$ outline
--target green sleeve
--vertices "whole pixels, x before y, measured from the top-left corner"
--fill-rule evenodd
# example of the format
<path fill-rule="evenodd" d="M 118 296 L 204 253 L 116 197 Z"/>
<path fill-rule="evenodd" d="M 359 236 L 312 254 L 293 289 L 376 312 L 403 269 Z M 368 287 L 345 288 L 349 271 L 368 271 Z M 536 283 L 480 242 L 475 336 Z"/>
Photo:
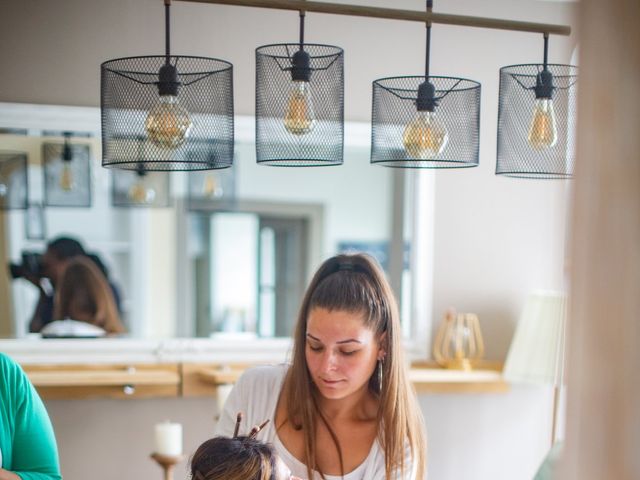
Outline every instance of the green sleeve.
<path fill-rule="evenodd" d="M 56 442 L 52 426 L 46 410 L 42 401 L 25 374 L 17 364 L 11 362 L 13 372 L 9 375 L 13 380 L 13 384 L 8 391 L 12 392 L 13 416 L 13 431 L 11 465 L 9 469 L 24 480 L 61 480 Z"/>

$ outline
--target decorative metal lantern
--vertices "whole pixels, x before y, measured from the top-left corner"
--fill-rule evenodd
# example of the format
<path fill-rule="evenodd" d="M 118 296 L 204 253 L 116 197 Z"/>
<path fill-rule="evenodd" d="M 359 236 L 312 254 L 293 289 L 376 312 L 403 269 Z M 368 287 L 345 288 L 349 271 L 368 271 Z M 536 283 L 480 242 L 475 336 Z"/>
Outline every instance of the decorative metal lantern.
<path fill-rule="evenodd" d="M 477 166 L 479 161 L 480 89 L 480 84 L 472 80 L 450 77 L 426 76 L 394 77 L 373 81 L 373 97 L 371 163 L 392 167 L 417 168 L 457 168 Z"/>
<path fill-rule="evenodd" d="M 574 169 L 575 157 L 573 133 L 576 119 L 577 67 L 571 65 L 547 64 L 548 37 L 545 36 L 544 63 L 506 66 L 500 69 L 497 152 L 496 174 L 524 178 L 557 179 L 570 178 Z"/>
<path fill-rule="evenodd" d="M 89 145 L 70 144 L 71 133 L 64 132 L 64 143 L 43 143 L 44 197 L 44 206 L 67 207 L 90 207 L 92 202 L 91 193 L 91 186 L 90 149 Z"/>
<path fill-rule="evenodd" d="M 438 330 L 434 343 L 434 357 L 439 365 L 452 369 L 471 370 L 474 364 L 484 356 L 484 344 L 477 315 L 469 313 L 463 314 L 458 314 L 450 310 L 446 314 Z"/>
<path fill-rule="evenodd" d="M 256 154 L 258 163 L 276 166 L 313 166 L 338 165 L 343 163 L 344 117 L 344 90 L 343 49 L 333 46 L 304 43 L 304 13 L 300 14 L 300 43 L 268 45 L 256 48 Z"/>
<path fill-rule="evenodd" d="M 224 60 L 191 56 L 170 55 L 169 16 L 170 0 L 165 0 L 166 36 L 166 54 L 161 56 L 145 56 L 114 59 L 101 64 L 102 166 L 138 170 L 142 161 L 145 171 L 199 170 L 222 168 L 232 166 L 234 141 L 232 65 Z M 193 155 L 190 146 L 194 142 L 209 141 L 215 145 L 214 155 Z M 142 157 L 137 143 L 129 139 L 144 137 Z"/>
<path fill-rule="evenodd" d="M 478 166 L 479 160 L 480 91 L 480 83 L 468 79 L 452 77 L 430 76 L 430 59 L 431 23 L 427 21 L 425 76 L 393 77 L 380 79 L 373 82 L 372 132 L 371 163 L 392 167 L 415 168 L 457 168 Z M 427 0 L 427 12 L 431 13 L 433 5 L 432 0 Z"/>
<path fill-rule="evenodd" d="M 27 157 L 26 153 L 18 152 L 0 152 L 0 210 L 19 209 L 26 209 L 28 205 L 28 186 L 27 163 Z"/>

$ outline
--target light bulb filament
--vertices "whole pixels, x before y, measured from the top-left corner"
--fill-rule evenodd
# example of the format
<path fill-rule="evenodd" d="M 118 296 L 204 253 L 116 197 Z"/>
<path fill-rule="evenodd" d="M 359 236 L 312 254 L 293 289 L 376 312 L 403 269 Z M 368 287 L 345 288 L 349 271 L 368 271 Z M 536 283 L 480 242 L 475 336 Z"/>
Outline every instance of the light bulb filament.
<path fill-rule="evenodd" d="M 59 180 L 59 185 L 62 190 L 68 192 L 74 190 L 75 184 L 73 173 L 71 167 L 65 162 L 62 169 Z"/>
<path fill-rule="evenodd" d="M 528 134 L 528 142 L 535 150 L 543 150 L 555 146 L 557 142 L 558 138 L 556 119 L 553 107 L 553 101 L 549 98 L 538 98 L 535 102 L 533 113 Z"/>
<path fill-rule="evenodd" d="M 189 136 L 193 124 L 187 111 L 179 104 L 178 97 L 173 95 L 161 95 L 159 101 L 152 109 L 147 116 L 145 123 L 145 127 L 150 141 L 159 148 L 172 150 L 181 146 Z"/>
<path fill-rule="evenodd" d="M 222 196 L 223 192 L 222 188 L 219 185 L 215 176 L 210 174 L 206 175 L 203 184 L 203 192 L 206 197 L 210 198 L 214 198 Z"/>
<path fill-rule="evenodd" d="M 300 81 L 294 81 L 294 86 L 291 91 L 289 97 L 285 114 L 284 123 L 286 130 L 291 133 L 297 135 L 302 135 L 308 133 L 313 130 L 316 120 L 314 109 L 310 93 L 308 82 Z"/>
<path fill-rule="evenodd" d="M 426 111 L 418 111 L 415 117 L 405 128 L 403 135 L 403 143 L 406 153 L 410 158 L 422 160 L 428 160 L 433 159 L 443 151 L 448 142 L 448 133 L 446 129 L 437 119 L 434 112 Z"/>
<path fill-rule="evenodd" d="M 136 203 L 140 204 L 151 203 L 155 198 L 155 191 L 151 188 L 145 187 L 141 181 L 137 181 L 129 188 L 128 195 L 129 199 Z"/>

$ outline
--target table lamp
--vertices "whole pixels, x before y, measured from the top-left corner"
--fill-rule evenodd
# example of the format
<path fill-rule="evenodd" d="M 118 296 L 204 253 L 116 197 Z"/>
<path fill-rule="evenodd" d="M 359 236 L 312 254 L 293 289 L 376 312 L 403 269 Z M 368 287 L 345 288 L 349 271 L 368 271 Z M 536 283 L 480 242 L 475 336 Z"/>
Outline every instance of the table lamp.
<path fill-rule="evenodd" d="M 562 383 L 566 308 L 566 295 L 560 292 L 546 291 L 535 291 L 528 296 L 525 306 L 508 353 L 503 372 L 504 377 L 508 382 L 550 385 L 554 386 L 553 413 L 551 443 L 555 443 L 556 435 L 556 428 L 560 389 Z"/>

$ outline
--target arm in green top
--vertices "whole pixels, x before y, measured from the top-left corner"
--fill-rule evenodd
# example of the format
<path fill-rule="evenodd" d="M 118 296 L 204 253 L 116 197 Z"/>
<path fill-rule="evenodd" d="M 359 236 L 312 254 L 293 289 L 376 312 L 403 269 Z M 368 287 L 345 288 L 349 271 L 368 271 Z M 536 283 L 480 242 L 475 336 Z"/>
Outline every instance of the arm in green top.
<path fill-rule="evenodd" d="M 56 442 L 52 426 L 46 410 L 42 401 L 24 372 L 15 362 L 9 360 L 9 370 L 14 370 L 7 376 L 13 379 L 13 383 L 4 393 L 11 392 L 13 398 L 11 402 L 13 418 L 8 420 L 14 424 L 10 463 L 2 462 L 8 465 L 8 470 L 15 473 L 23 480 L 61 480 Z M 3 370 L 7 373 L 7 369 Z"/>

